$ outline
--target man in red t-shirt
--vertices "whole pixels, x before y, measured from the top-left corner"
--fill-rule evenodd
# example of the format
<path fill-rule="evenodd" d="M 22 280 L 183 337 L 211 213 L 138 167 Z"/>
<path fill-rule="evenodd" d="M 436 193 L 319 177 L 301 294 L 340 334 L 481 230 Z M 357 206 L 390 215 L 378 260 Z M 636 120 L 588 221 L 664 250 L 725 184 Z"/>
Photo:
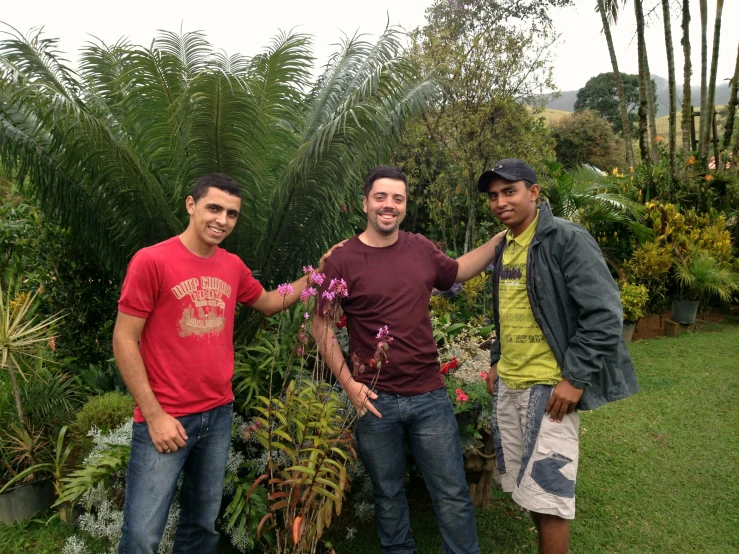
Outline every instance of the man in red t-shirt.
<path fill-rule="evenodd" d="M 502 233 L 475 250 L 454 261 L 423 236 L 400 231 L 399 226 L 405 216 L 408 185 L 407 177 L 397 168 L 383 166 L 373 169 L 365 180 L 363 201 L 369 224 L 364 232 L 352 238 L 328 260 L 313 328 L 323 359 L 348 395 L 360 416 L 355 431 L 359 455 L 371 478 L 375 503 L 378 533 L 384 554 L 417 552 L 410 532 L 408 508 L 404 488 L 406 446 L 411 450 L 422 471 L 434 506 L 446 553 L 479 554 L 475 516 L 464 474 L 461 444 L 452 405 L 444 385 L 432 330 L 428 306 L 433 287 L 443 290 L 478 275 L 491 261 Z M 348 324 L 353 365 L 365 368 L 361 373 L 349 368 L 335 340 L 330 316 L 332 287 L 343 279 L 349 295 L 339 300 Z M 388 332 L 392 341 L 379 369 L 373 361 L 379 343 Z"/>
<path fill-rule="evenodd" d="M 231 381 L 234 367 L 233 332 L 236 303 L 241 302 L 268 316 L 294 304 L 307 284 L 308 275 L 292 283 L 292 291 L 284 296 L 277 291 L 266 292 L 239 257 L 217 247 L 235 228 L 241 205 L 241 191 L 238 183 L 223 173 L 201 176 L 185 204 L 190 217 L 188 228 L 180 235 L 137 252 L 130 262 L 122 289 L 113 339 L 114 355 L 124 381 L 136 401 L 131 452 L 127 475 L 123 531 L 118 553 L 156 553 L 181 471 L 183 476 L 180 498 L 180 516 L 173 550 L 203 553 L 215 552 L 219 536 L 214 526 L 221 502 L 223 482 L 230 444 L 233 404 Z M 331 250 L 321 258 L 320 271 Z"/>

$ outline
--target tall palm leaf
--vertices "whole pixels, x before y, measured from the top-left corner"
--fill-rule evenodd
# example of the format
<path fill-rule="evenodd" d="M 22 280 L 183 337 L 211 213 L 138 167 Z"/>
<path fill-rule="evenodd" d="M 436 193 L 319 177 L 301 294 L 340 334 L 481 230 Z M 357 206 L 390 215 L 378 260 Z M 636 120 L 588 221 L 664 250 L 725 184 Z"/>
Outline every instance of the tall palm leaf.
<path fill-rule="evenodd" d="M 78 72 L 66 66 L 55 44 L 36 29 L 26 36 L 9 27 L 0 43 L 0 161 L 22 181 L 26 180 L 46 211 L 60 218 L 105 266 L 122 273 L 130 257 L 138 249 L 180 233 L 188 223 L 183 201 L 196 179 L 206 172 L 228 172 L 242 185 L 242 220 L 224 246 L 242 258 L 267 285 L 291 278 L 301 265 L 316 261 L 323 251 L 350 231 L 343 207 L 351 205 L 361 190 L 361 177 L 369 168 L 387 159 L 407 120 L 424 109 L 436 93 L 436 86 L 418 73 L 403 56 L 399 32 L 388 28 L 374 43 L 361 36 L 347 37 L 316 80 L 310 77 L 313 60 L 309 36 L 281 32 L 263 52 L 253 57 L 229 56 L 214 50 L 201 33 L 161 33 L 148 49 L 120 41 L 110 46 L 97 40 L 83 47 Z"/>

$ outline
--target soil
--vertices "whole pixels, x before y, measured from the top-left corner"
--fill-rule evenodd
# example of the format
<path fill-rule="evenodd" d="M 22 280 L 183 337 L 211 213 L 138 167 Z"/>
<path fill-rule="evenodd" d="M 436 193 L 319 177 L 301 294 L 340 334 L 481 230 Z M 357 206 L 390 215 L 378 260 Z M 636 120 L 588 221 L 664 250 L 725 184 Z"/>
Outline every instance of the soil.
<path fill-rule="evenodd" d="M 634 342 L 645 339 L 664 336 L 664 321 L 670 318 L 670 312 L 666 312 L 660 316 L 659 314 L 647 316 L 639 320 L 633 334 L 632 341 Z M 705 324 L 718 323 L 725 321 L 727 319 L 739 320 L 739 305 L 732 306 L 728 311 L 710 311 L 706 313 L 699 312 L 698 316 L 695 323 L 688 328 L 692 331 L 700 331 Z"/>

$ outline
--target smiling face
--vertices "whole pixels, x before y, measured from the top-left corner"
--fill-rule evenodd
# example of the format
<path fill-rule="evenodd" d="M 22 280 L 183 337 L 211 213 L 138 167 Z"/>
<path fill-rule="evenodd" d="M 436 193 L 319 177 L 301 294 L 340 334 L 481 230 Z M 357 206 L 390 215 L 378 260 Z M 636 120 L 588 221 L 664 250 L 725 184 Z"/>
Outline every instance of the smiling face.
<path fill-rule="evenodd" d="M 535 219 L 537 211 L 537 201 L 540 191 L 539 184 L 534 184 L 527 188 L 525 180 L 513 182 L 498 177 L 491 181 L 488 188 L 490 207 L 493 213 L 511 232 L 514 238 L 523 232 Z"/>
<path fill-rule="evenodd" d="M 400 224 L 406 215 L 406 185 L 403 181 L 389 178 L 379 178 L 373 182 L 372 187 L 367 197 L 363 198 L 364 211 L 368 217 L 367 233 L 382 240 L 386 240 L 397 234 Z"/>
<path fill-rule="evenodd" d="M 198 255 L 207 256 L 213 253 L 218 245 L 231 233 L 237 222 L 241 205 L 241 199 L 215 187 L 210 186 L 204 195 L 196 201 L 190 195 L 186 200 L 187 211 L 190 215 L 190 223 L 185 233 L 188 247 Z"/>

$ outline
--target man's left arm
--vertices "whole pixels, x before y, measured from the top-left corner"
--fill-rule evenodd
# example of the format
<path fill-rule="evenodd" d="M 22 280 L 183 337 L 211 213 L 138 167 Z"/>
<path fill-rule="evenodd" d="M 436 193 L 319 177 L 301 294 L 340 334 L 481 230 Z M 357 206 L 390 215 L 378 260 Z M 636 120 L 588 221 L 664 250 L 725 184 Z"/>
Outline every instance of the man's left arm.
<path fill-rule="evenodd" d="M 561 267 L 569 296 L 576 305 L 578 313 L 577 326 L 574 334 L 570 339 L 564 354 L 564 366 L 567 370 L 568 378 L 564 379 L 555 387 L 545 411 L 553 421 L 561 421 L 565 414 L 572 412 L 581 398 L 584 388 L 590 385 L 592 374 L 602 368 L 606 358 L 616 352 L 622 333 L 622 309 L 618 289 L 610 273 L 597 243 L 586 231 L 575 232 L 565 246 L 561 260 Z"/>
<path fill-rule="evenodd" d="M 273 315 L 293 305 L 298 301 L 303 290 L 310 286 L 310 275 L 305 275 L 291 283 L 292 292 L 283 296 L 278 289 L 267 291 L 263 289 L 261 295 L 249 306 L 267 316 Z M 330 248 L 321 258 L 316 272 L 321 273 L 328 258 L 335 249 L 342 247 L 346 239 Z"/>
<path fill-rule="evenodd" d="M 496 248 L 506 234 L 506 231 L 501 231 L 484 244 L 457 259 L 458 265 L 458 271 L 455 280 L 456 283 L 464 282 L 480 274 L 493 260 Z"/>

